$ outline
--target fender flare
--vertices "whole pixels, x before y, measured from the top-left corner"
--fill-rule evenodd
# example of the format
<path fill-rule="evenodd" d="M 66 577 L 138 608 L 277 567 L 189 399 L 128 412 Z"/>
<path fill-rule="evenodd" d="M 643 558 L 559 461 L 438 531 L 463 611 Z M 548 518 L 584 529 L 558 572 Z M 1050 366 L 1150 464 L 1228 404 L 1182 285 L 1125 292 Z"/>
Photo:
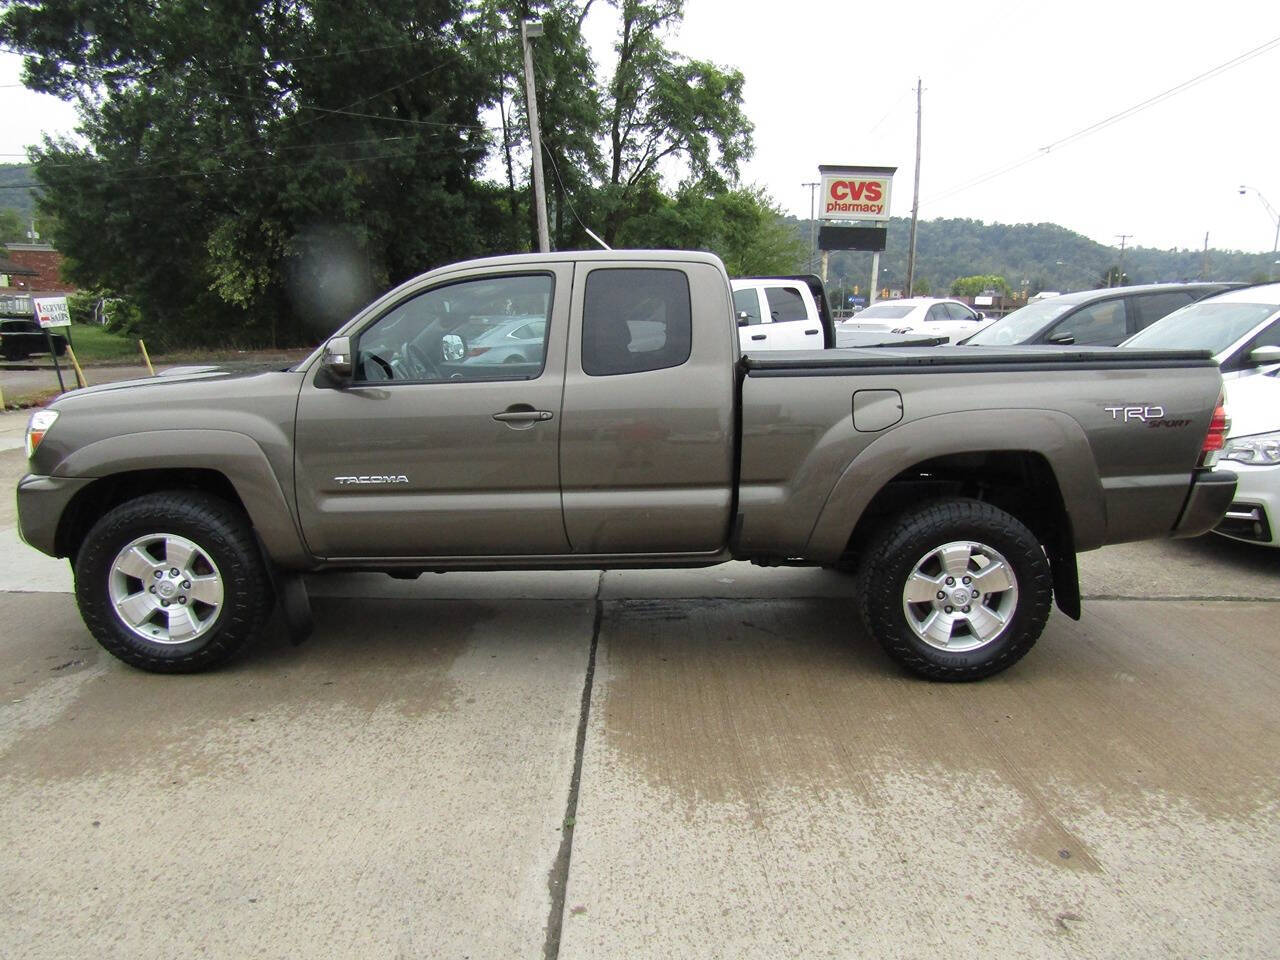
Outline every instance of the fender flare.
<path fill-rule="evenodd" d="M 91 443 L 72 451 L 53 471 L 54 477 L 103 478 L 126 472 L 191 469 L 213 470 L 227 479 L 240 497 L 254 529 L 274 562 L 286 567 L 309 567 L 311 560 L 289 501 L 262 447 L 252 438 L 239 432 L 203 429 L 177 429 L 118 435 Z"/>
<path fill-rule="evenodd" d="M 893 478 L 909 467 L 945 455 L 982 452 L 1025 452 L 1040 455 L 1048 462 L 1058 485 L 1072 529 L 1075 551 L 1094 549 L 1105 542 L 1106 510 L 1101 480 L 1089 440 L 1077 420 L 1056 410 L 1018 408 L 1009 410 L 953 412 L 926 417 L 893 428 L 863 449 L 846 467 L 832 489 L 809 536 L 804 556 L 822 561 L 832 561 L 841 555 L 868 504 Z"/>

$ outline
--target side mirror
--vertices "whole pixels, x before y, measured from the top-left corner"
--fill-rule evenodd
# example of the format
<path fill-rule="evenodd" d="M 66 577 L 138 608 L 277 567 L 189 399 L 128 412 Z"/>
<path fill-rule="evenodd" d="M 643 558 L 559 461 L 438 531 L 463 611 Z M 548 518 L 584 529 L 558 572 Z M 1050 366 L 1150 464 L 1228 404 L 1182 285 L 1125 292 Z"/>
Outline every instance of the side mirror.
<path fill-rule="evenodd" d="M 981 311 L 975 311 L 975 321 L 981 321 L 986 319 L 985 313 Z"/>
<path fill-rule="evenodd" d="M 466 352 L 466 344 L 462 337 L 456 334 L 447 334 L 442 337 L 441 345 L 442 359 L 447 362 L 456 362 L 464 359 Z"/>
<path fill-rule="evenodd" d="M 335 381 L 344 382 L 350 379 L 353 369 L 352 346 L 350 338 L 346 336 L 332 337 L 326 344 L 321 360 L 322 369 Z"/>
<path fill-rule="evenodd" d="M 1257 347 L 1249 353 L 1247 359 L 1250 364 L 1257 365 L 1261 365 L 1280 362 L 1280 346 L 1275 346 L 1269 345 Z"/>
<path fill-rule="evenodd" d="M 740 311 L 737 315 L 737 324 L 739 327 L 748 326 L 750 322 L 750 315 L 745 311 Z"/>
<path fill-rule="evenodd" d="M 1070 345 L 1075 343 L 1075 338 L 1073 334 L 1069 332 L 1060 332 L 1049 335 L 1047 342 L 1051 344 L 1062 345 Z"/>

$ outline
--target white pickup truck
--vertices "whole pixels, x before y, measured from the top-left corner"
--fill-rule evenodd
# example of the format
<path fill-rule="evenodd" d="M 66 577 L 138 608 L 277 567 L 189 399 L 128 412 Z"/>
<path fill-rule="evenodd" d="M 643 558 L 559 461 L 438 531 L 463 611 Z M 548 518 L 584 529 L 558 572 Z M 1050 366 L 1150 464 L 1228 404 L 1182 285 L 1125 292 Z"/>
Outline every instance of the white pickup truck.
<path fill-rule="evenodd" d="M 836 346 L 834 331 L 822 282 L 815 276 L 773 277 L 743 277 L 731 279 L 734 310 L 737 319 L 740 347 L 745 352 L 757 353 L 774 350 L 819 350 Z"/>

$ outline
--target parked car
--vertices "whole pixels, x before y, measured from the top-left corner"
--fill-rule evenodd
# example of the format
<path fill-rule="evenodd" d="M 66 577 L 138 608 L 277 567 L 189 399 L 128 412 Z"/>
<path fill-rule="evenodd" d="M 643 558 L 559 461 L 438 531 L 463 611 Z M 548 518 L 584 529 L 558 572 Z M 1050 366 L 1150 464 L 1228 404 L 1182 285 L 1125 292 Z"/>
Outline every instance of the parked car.
<path fill-rule="evenodd" d="M 1198 349 L 1211 351 L 1226 380 L 1267 370 L 1280 363 L 1280 283 L 1269 283 L 1232 289 L 1178 310 L 1124 342 L 1122 347 L 1141 349 Z"/>
<path fill-rule="evenodd" d="M 839 325 L 839 331 L 925 336 L 943 338 L 943 342 L 954 342 L 969 336 L 976 332 L 986 320 L 985 315 L 956 300 L 929 298 L 906 298 L 877 302 L 858 313 L 854 318 Z"/>
<path fill-rule="evenodd" d="M 1227 410 L 1230 416 L 1230 428 L 1219 463 L 1238 477 L 1236 495 L 1224 518 L 1214 532 L 1231 538 L 1280 548 L 1280 381 L 1273 369 L 1269 374 L 1231 379 L 1224 383 Z"/>
<path fill-rule="evenodd" d="M 964 345 L 997 346 L 1032 344 L 1115 346 L 1175 310 L 1229 288 L 1228 283 L 1180 283 L 1144 285 L 1074 292 L 1032 302 L 991 323 L 964 341 Z"/>
<path fill-rule="evenodd" d="M 757 353 L 764 351 L 791 349 L 819 350 L 836 345 L 828 305 L 822 281 L 816 276 L 773 277 L 739 277 L 731 279 L 734 312 L 738 322 L 740 347 L 744 352 Z"/>
<path fill-rule="evenodd" d="M 62 357 L 66 352 L 68 340 L 62 334 L 50 332 L 47 340 L 45 330 L 39 326 L 33 318 L 0 319 L 0 357 L 9 361 L 22 360 L 35 355 L 48 354 L 51 341 L 56 356 Z"/>
<path fill-rule="evenodd" d="M 466 345 L 464 362 L 472 365 L 495 364 L 542 364 L 546 321 L 544 316 L 499 317 L 475 326 L 466 325 L 458 331 Z"/>

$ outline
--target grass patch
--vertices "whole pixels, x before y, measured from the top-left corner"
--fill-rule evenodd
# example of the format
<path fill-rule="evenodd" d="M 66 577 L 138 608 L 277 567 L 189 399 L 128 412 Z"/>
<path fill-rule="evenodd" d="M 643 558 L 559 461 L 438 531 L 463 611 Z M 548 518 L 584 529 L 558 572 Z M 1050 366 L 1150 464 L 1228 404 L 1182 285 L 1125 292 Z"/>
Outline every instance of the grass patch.
<path fill-rule="evenodd" d="M 141 357 L 136 338 L 129 337 L 110 332 L 104 326 L 89 324 L 73 324 L 70 330 L 70 339 L 77 358 L 82 366 L 111 363 L 142 363 Z"/>

